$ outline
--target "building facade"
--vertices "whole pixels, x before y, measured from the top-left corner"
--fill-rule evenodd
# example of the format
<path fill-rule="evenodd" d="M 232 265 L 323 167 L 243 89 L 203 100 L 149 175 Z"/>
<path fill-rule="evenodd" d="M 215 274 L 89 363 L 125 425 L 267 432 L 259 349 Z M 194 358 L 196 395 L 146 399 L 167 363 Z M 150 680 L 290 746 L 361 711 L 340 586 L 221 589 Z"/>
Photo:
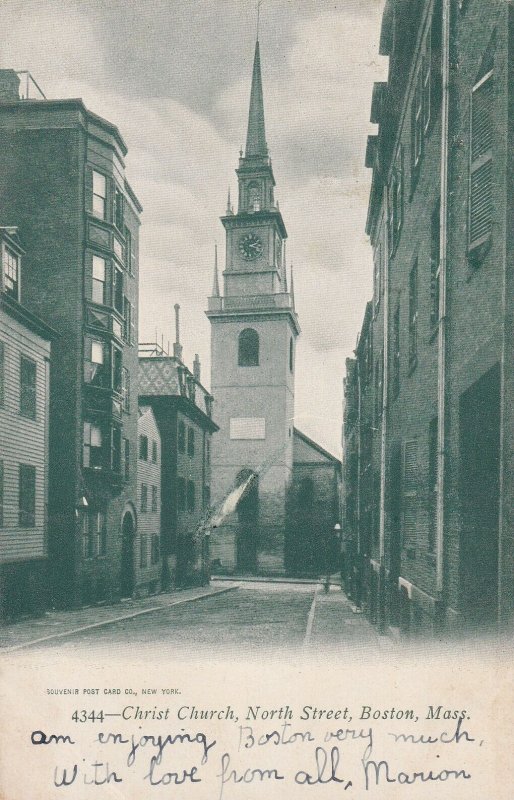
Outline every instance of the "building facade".
<path fill-rule="evenodd" d="M 497 625 L 511 618 L 513 599 L 512 448 L 513 280 L 512 185 L 514 9 L 512 3 L 440 0 L 411 3 L 392 0 L 386 4 L 381 33 L 381 53 L 389 55 L 389 81 L 374 86 L 371 120 L 378 123 L 378 135 L 368 138 L 367 165 L 373 169 L 367 229 L 374 249 L 375 274 L 371 321 L 367 315 L 356 353 L 359 369 L 348 372 L 347 399 L 357 396 L 361 411 L 361 450 L 366 432 L 371 429 L 371 482 L 363 485 L 361 465 L 359 502 L 361 509 L 371 501 L 371 517 L 361 518 L 359 531 L 370 543 L 366 571 L 367 602 L 372 618 L 410 632 Z M 352 424 L 345 432 L 345 448 L 351 449 Z M 368 341 L 372 358 L 362 365 Z"/>
<path fill-rule="evenodd" d="M 138 407 L 137 398 L 137 320 L 139 203 L 126 178 L 124 162 L 127 148 L 116 126 L 88 111 L 80 100 L 19 100 L 17 74 L 11 70 L 3 70 L 0 76 L 0 206 L 10 210 L 5 224 L 17 224 L 24 247 L 24 303 L 59 332 L 52 357 L 50 411 L 52 422 L 49 463 L 48 546 L 53 604 L 62 606 L 116 599 L 120 595 L 123 540 L 135 535 L 137 488 L 136 480 Z"/>
<path fill-rule="evenodd" d="M 216 263 L 213 291 L 208 303 L 207 315 L 211 324 L 211 388 L 216 400 L 216 415 L 220 430 L 212 444 L 213 505 L 219 505 L 228 494 L 238 486 L 247 485 L 236 510 L 226 516 L 211 537 L 212 556 L 228 572 L 281 574 L 285 569 L 287 495 L 292 479 L 295 357 L 296 340 L 300 330 L 294 304 L 293 288 L 287 285 L 285 250 L 286 229 L 274 195 L 275 180 L 266 142 L 259 46 L 256 42 L 246 146 L 236 171 L 238 179 L 238 210 L 234 213 L 229 196 L 226 213 L 222 220 L 226 234 L 225 270 L 223 274 L 223 295 L 220 290 Z"/>
<path fill-rule="evenodd" d="M 338 539 L 341 518 L 340 503 L 341 461 L 296 428 L 293 429 L 293 477 L 288 498 L 287 512 L 288 524 L 285 557 L 286 572 L 291 575 L 306 577 L 317 577 L 330 571 L 338 571 L 340 566 L 339 559 L 341 543 Z"/>
<path fill-rule="evenodd" d="M 209 575 L 207 524 L 210 515 L 211 499 L 211 467 L 212 435 L 219 429 L 212 417 L 213 397 L 200 383 L 200 363 L 197 355 L 193 373 L 182 363 L 182 348 L 178 341 L 174 344 L 174 355 L 170 356 L 157 345 L 142 345 L 139 372 L 140 404 L 152 408 L 161 438 L 161 528 L 162 584 L 164 588 L 189 585 L 206 581 Z"/>
<path fill-rule="evenodd" d="M 13 619 L 24 613 L 38 614 L 43 612 L 47 603 L 47 569 L 48 543 L 47 528 L 50 372 L 51 341 L 57 334 L 21 304 L 21 285 L 25 283 L 22 267 L 23 251 L 15 228 L 0 228 L 0 428 L 0 618 Z"/>
<path fill-rule="evenodd" d="M 139 410 L 138 433 L 138 462 L 137 471 L 138 493 L 137 511 L 138 515 L 137 534 L 132 543 L 126 541 L 122 561 L 122 595 L 127 596 L 143 596 L 156 593 L 161 587 L 162 565 L 160 541 L 161 501 L 161 444 L 159 430 L 152 409 L 143 405 Z"/>

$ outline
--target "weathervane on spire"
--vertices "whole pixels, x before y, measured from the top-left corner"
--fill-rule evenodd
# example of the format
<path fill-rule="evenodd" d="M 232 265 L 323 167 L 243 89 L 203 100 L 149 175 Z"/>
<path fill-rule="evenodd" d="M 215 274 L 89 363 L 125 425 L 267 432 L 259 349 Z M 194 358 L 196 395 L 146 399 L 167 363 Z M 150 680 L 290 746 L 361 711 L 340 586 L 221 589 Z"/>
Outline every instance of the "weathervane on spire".
<path fill-rule="evenodd" d="M 257 41 L 259 40 L 259 36 L 260 16 L 260 10 L 263 0 L 257 0 L 257 20 L 256 37 Z"/>

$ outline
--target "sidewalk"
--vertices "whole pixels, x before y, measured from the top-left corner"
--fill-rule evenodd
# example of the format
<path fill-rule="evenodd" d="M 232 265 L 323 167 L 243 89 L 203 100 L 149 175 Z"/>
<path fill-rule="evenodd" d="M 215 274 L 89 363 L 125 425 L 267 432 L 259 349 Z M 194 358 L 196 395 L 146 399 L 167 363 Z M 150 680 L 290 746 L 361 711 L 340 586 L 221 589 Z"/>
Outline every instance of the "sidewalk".
<path fill-rule="evenodd" d="M 370 623 L 362 612 L 358 610 L 341 589 L 339 584 L 332 583 L 329 592 L 325 594 L 320 583 L 314 599 L 304 644 L 306 651 L 327 651 L 327 646 L 331 653 L 339 656 L 347 654 L 354 657 L 359 650 L 384 655 L 392 653 L 397 649 L 396 643 L 389 637 L 379 634 L 377 628 Z"/>
<path fill-rule="evenodd" d="M 48 611 L 42 618 L 21 620 L 0 628 L 0 652 L 9 652 L 29 647 L 47 639 L 64 638 L 78 632 L 155 612 L 167 607 L 178 605 L 225 593 L 237 589 L 238 585 L 235 581 L 227 585 L 219 586 L 198 587 L 154 595 L 141 599 L 126 599 L 114 605 L 95 606 L 65 611 Z"/>

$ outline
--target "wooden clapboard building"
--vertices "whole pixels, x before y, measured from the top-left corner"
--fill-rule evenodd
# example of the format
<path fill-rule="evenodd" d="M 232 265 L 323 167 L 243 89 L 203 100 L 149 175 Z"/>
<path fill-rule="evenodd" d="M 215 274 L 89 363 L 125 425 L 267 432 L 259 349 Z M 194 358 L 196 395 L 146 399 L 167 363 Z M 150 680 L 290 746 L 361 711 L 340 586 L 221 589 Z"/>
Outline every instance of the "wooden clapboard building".
<path fill-rule="evenodd" d="M 24 613 L 40 613 L 45 609 L 47 597 L 47 561 L 48 551 L 47 528 L 49 418 L 49 385 L 51 342 L 57 334 L 21 304 L 21 288 L 24 278 L 22 267 L 23 251 L 15 227 L 0 227 L 0 532 L 0 617 L 10 620 Z"/>

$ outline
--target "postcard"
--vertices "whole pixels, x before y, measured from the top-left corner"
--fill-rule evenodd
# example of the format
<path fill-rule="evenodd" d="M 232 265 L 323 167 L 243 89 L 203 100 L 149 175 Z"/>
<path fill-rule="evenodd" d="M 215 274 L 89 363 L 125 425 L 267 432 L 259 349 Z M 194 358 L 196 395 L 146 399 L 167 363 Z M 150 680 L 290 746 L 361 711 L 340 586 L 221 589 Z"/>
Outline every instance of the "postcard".
<path fill-rule="evenodd" d="M 512 526 L 513 248 L 512 230 L 514 6 L 505 0 L 115 0 L 4 0 L 0 12 L 3 56 L 0 71 L 0 797 L 4 800 L 184 798 L 188 800 L 257 800 L 264 798 L 455 800 L 511 797 L 513 548 Z"/>

